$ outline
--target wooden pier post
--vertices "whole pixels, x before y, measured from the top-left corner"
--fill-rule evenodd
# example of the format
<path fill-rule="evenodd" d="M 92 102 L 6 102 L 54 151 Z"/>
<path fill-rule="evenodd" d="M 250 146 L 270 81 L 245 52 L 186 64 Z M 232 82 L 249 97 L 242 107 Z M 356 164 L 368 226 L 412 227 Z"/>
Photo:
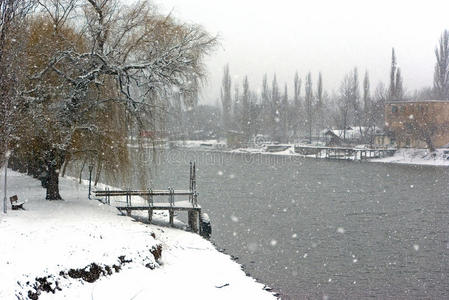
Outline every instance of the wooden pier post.
<path fill-rule="evenodd" d="M 201 210 L 197 211 L 196 210 L 197 215 L 197 219 L 196 217 L 197 223 L 197 230 L 198 228 L 197 233 L 199 233 L 201 235 L 202 235 L 201 220 Z"/>
<path fill-rule="evenodd" d="M 131 195 L 129 193 L 129 187 L 128 190 L 126 194 L 126 199 L 127 207 L 128 209 L 126 210 L 127 214 L 127 216 L 131 216 L 131 210 L 129 208 L 131 205 L 131 201 L 130 199 Z"/>
<path fill-rule="evenodd" d="M 194 215 L 192 210 L 189 210 L 188 213 L 188 224 L 189 226 L 192 230 L 193 232 L 193 226 L 194 220 L 193 222 Z"/>
<path fill-rule="evenodd" d="M 152 210 L 153 204 L 153 198 L 152 191 L 151 187 L 148 191 L 148 199 L 147 197 L 148 205 L 148 218 L 150 224 L 152 222 L 153 208 Z"/>
<path fill-rule="evenodd" d="M 148 222 L 151 223 L 152 221 L 153 209 L 149 207 L 148 210 Z"/>
<path fill-rule="evenodd" d="M 188 222 L 189 226 L 193 232 L 198 233 L 200 230 L 200 219 L 199 221 L 200 216 L 199 211 L 195 210 L 189 210 L 188 213 Z"/>
<path fill-rule="evenodd" d="M 172 228 L 174 225 L 174 212 L 171 208 L 169 211 L 169 223 Z"/>
<path fill-rule="evenodd" d="M 190 209 L 188 212 L 188 225 L 191 229 L 192 227 L 192 214 Z"/>

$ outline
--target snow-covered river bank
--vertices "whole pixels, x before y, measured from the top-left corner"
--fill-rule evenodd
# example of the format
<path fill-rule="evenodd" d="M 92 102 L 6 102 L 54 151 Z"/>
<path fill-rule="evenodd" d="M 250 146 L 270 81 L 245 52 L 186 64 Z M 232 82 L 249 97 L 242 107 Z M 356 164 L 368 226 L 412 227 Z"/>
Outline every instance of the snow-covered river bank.
<path fill-rule="evenodd" d="M 41 299 L 257 299 L 272 299 L 276 297 L 264 290 L 264 285 L 245 275 L 240 266 L 228 256 L 217 251 L 210 242 L 193 233 L 167 227 L 140 223 L 128 217 L 120 216 L 116 209 L 87 198 L 87 187 L 69 179 L 61 178 L 61 191 L 64 201 L 45 201 L 45 192 L 40 185 L 39 181 L 18 173 L 10 171 L 8 178 L 8 196 L 15 194 L 24 201 L 26 210 L 9 211 L 6 215 L 0 215 L 0 299 L 27 299 L 37 296 Z M 83 277 L 83 272 L 88 273 L 85 277 L 95 281 L 91 283 L 81 278 L 72 278 L 78 276 Z M 155 222 L 166 223 L 164 216 L 155 217 Z M 157 250 L 161 246 L 162 256 L 158 258 Z M 41 290 L 55 290 L 48 293 Z"/>
<path fill-rule="evenodd" d="M 399 164 L 418 165 L 441 166 L 449 166 L 449 149 L 438 149 L 432 153 L 425 149 L 399 149 L 393 156 L 389 157 L 382 158 L 370 159 L 367 161 L 375 162 Z M 313 155 L 306 156 L 298 154 L 294 152 L 293 147 L 286 150 L 278 152 L 266 152 L 261 149 L 251 149 L 245 148 L 228 151 L 231 153 L 239 153 L 258 154 L 290 156 L 295 156 L 313 158 L 317 157 Z"/>
<path fill-rule="evenodd" d="M 398 164 L 419 165 L 440 166 L 449 166 L 449 149 L 437 149 L 433 152 L 430 152 L 426 149 L 417 149 L 409 148 L 407 149 L 398 149 L 393 156 L 381 158 L 369 159 L 366 161 Z M 303 155 L 299 154 L 294 151 L 294 145 L 290 145 L 288 149 L 276 152 L 267 152 L 264 147 L 256 148 L 241 148 L 230 150 L 201 146 L 201 143 L 190 143 L 186 143 L 182 148 L 191 150 L 208 151 L 241 154 L 256 154 L 280 156 L 289 156 L 296 157 L 317 158 L 316 155 Z"/>

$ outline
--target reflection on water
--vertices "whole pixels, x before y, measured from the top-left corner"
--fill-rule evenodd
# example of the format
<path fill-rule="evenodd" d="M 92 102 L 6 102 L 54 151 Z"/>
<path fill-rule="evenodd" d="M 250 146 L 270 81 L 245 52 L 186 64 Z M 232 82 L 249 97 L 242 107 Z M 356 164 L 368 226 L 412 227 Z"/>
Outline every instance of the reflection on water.
<path fill-rule="evenodd" d="M 228 253 L 237 256 L 238 260 L 253 277 L 281 291 L 285 298 L 356 298 L 365 297 L 388 298 L 449 298 L 449 217 L 448 194 L 449 168 L 419 167 L 381 164 L 303 159 L 297 157 L 185 151 L 159 152 L 155 157 L 137 162 L 141 169 L 152 171 L 152 185 L 156 187 L 172 186 L 178 188 L 188 187 L 189 161 L 197 161 L 199 202 L 211 218 L 213 229 L 213 242 Z M 130 182 L 136 182 L 142 175 L 136 174 L 136 178 Z"/>

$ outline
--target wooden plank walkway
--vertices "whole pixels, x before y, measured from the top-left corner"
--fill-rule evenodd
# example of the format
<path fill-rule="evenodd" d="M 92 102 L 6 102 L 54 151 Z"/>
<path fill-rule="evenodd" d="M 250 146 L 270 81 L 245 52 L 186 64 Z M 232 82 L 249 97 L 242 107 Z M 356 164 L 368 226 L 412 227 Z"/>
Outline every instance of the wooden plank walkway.
<path fill-rule="evenodd" d="M 198 205 L 198 194 L 196 191 L 196 169 L 195 164 L 190 163 L 190 173 L 189 190 L 176 190 L 170 187 L 166 190 L 160 189 L 134 190 L 103 190 L 93 191 L 96 197 L 104 197 L 104 203 L 111 205 L 111 197 L 126 197 L 126 205 L 122 205 L 114 206 L 121 212 L 126 212 L 127 215 L 131 215 L 131 211 L 148 211 L 148 219 L 151 224 L 154 209 L 155 210 L 167 210 L 169 213 L 169 223 L 172 227 L 174 224 L 174 211 L 188 211 L 188 222 L 191 229 L 195 232 L 201 233 L 201 206 Z M 168 197 L 169 202 L 154 202 L 154 197 Z M 175 201 L 175 196 L 188 196 L 188 200 L 179 201 Z M 133 206 L 132 196 L 139 197 L 135 202 Z"/>

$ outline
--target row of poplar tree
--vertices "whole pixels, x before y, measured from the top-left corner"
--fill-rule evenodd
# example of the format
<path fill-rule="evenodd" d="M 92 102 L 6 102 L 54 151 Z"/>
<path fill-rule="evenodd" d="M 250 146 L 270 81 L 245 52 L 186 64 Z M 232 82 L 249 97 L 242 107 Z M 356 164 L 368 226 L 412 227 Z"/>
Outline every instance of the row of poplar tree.
<path fill-rule="evenodd" d="M 361 81 L 356 67 L 344 76 L 337 91 L 330 94 L 324 90 L 322 73 L 318 74 L 316 85 L 313 84 L 312 73 L 308 73 L 302 81 L 297 72 L 294 76 L 293 83 L 293 95 L 289 97 L 287 83 L 280 89 L 275 73 L 270 83 L 266 74 L 263 78 L 260 95 L 249 87 L 248 78 L 244 77 L 243 82 L 232 83 L 230 71 L 228 65 L 224 67 L 221 91 L 222 128 L 224 132 L 231 130 L 241 131 L 250 143 L 257 134 L 267 135 L 270 139 L 280 142 L 289 142 L 318 140 L 326 128 L 336 128 L 344 130 L 350 127 L 360 128 L 362 143 L 373 143 L 374 134 L 384 127 L 384 111 L 385 103 L 391 101 L 432 100 L 449 100 L 449 31 L 444 31 L 435 50 L 436 61 L 433 87 L 424 88 L 413 93 L 406 93 L 404 88 L 401 70 L 397 65 L 397 58 L 394 48 L 392 49 L 390 78 L 388 87 L 380 82 L 372 92 L 368 70 Z"/>

